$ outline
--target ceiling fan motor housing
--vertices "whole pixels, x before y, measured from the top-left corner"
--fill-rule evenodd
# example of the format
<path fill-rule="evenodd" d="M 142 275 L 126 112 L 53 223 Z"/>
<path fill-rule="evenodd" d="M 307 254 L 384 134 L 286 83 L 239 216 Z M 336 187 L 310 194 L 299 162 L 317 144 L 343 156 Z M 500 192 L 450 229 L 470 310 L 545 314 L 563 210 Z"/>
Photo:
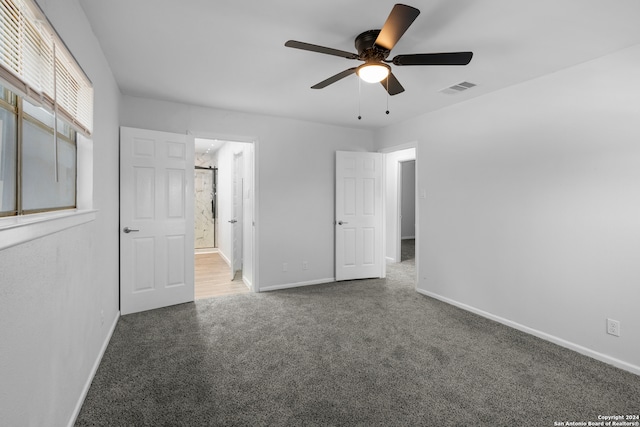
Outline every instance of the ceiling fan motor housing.
<path fill-rule="evenodd" d="M 368 62 L 381 62 L 386 59 L 390 52 L 391 51 L 374 44 L 381 30 L 368 30 L 357 36 L 355 40 L 355 46 L 359 55 L 359 59 Z"/>

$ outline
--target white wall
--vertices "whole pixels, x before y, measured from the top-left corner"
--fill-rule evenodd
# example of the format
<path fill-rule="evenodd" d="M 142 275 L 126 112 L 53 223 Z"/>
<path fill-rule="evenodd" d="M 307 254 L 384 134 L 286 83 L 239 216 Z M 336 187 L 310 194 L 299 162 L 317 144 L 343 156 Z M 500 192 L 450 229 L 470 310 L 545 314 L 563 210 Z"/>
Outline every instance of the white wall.
<path fill-rule="evenodd" d="M 415 182 L 415 161 L 401 162 L 401 239 L 408 239 L 415 238 Z"/>
<path fill-rule="evenodd" d="M 260 289 L 329 280 L 334 277 L 334 223 L 335 151 L 371 151 L 373 146 L 372 132 L 281 118 L 198 107 L 162 101 L 123 96 L 121 115 L 121 125 L 181 133 L 189 131 L 198 137 L 237 141 L 256 141 L 257 183 L 258 198 L 257 269 Z M 308 260 L 308 270 L 302 270 L 302 263 Z M 284 272 L 282 266 L 285 261 L 288 265 L 288 271 Z"/>
<path fill-rule="evenodd" d="M 474 309 L 601 359 L 640 373 L 640 271 L 638 260 L 640 249 L 640 129 L 638 125 L 640 108 L 640 45 L 599 59 L 447 108 L 381 131 L 376 137 L 380 147 L 418 140 L 418 193 L 426 192 L 426 199 L 419 198 L 418 237 L 421 241 L 419 290 Z M 605 334 L 606 317 L 621 321 L 621 338 Z"/>
<path fill-rule="evenodd" d="M 93 83 L 95 91 L 94 122 L 94 168 L 93 193 L 94 207 L 99 210 L 95 221 L 0 251 L 0 420 L 0 424 L 14 426 L 63 426 L 69 423 L 118 312 L 118 115 L 120 94 L 107 63 L 82 11 L 76 0 L 39 0 L 39 4 Z M 105 313 L 101 323 L 101 311 Z"/>
<path fill-rule="evenodd" d="M 400 240 L 398 222 L 399 224 L 399 204 L 401 199 L 398 194 L 399 182 L 399 162 L 416 159 L 416 148 L 405 148 L 398 150 L 386 153 L 385 158 L 385 228 L 386 232 L 385 239 L 385 256 L 387 261 L 394 262 L 400 262 L 400 248 L 398 244 Z"/>

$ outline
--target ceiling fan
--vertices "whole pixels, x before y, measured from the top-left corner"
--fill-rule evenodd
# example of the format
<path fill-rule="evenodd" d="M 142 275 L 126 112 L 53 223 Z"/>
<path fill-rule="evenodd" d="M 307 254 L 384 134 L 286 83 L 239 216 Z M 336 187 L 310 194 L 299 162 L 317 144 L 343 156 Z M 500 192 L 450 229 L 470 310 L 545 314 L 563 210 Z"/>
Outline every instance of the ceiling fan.
<path fill-rule="evenodd" d="M 403 4 L 396 4 L 393 8 L 381 30 L 369 30 L 362 33 L 355 38 L 355 46 L 358 52 L 354 53 L 293 40 L 287 41 L 284 46 L 356 60 L 365 61 L 360 66 L 347 69 L 311 87 L 313 89 L 321 89 L 355 73 L 363 80 L 370 83 L 380 82 L 390 95 L 395 95 L 404 91 L 403 87 L 391 71 L 391 67 L 387 64 L 391 63 L 397 66 L 422 65 L 466 65 L 472 60 L 473 52 L 425 53 L 419 54 L 397 55 L 391 60 L 386 59 L 395 45 L 421 12 L 417 9 Z"/>

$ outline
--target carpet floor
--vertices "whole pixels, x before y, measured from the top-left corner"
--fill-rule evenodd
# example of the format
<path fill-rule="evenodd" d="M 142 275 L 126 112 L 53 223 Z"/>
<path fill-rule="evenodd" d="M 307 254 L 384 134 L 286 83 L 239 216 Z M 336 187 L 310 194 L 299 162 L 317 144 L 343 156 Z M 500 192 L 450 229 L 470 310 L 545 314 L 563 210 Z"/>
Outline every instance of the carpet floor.
<path fill-rule="evenodd" d="M 639 414 L 640 410 L 640 377 L 417 293 L 413 284 L 414 267 L 412 262 L 388 265 L 388 279 L 348 281 L 266 293 L 236 295 L 199 301 L 121 317 L 77 419 L 76 426 L 213 426 L 217 425 L 272 426 L 364 425 L 368 426 L 553 426 L 555 422 L 597 422 L 599 415 Z"/>

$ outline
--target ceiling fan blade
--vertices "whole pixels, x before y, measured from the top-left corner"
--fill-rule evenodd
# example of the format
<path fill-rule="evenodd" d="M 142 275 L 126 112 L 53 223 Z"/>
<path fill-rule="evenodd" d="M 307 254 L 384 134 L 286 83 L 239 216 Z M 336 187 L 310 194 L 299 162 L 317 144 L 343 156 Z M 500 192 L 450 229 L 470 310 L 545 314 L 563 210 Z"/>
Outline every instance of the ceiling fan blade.
<path fill-rule="evenodd" d="M 321 89 L 342 79 L 356 72 L 357 67 L 354 67 L 341 72 L 311 87 L 313 89 Z"/>
<path fill-rule="evenodd" d="M 358 55 L 354 53 L 349 52 L 317 45 L 306 43 L 293 40 L 290 40 L 285 43 L 285 47 L 289 47 L 315 52 L 331 55 L 342 57 L 349 59 L 357 59 Z"/>
<path fill-rule="evenodd" d="M 467 65 L 471 60 L 473 56 L 473 52 L 452 52 L 448 53 L 437 53 L 419 54 L 399 55 L 393 58 L 392 63 L 399 66 L 412 65 Z"/>
<path fill-rule="evenodd" d="M 395 95 L 404 92 L 405 89 L 403 87 L 394 75 L 393 73 L 390 73 L 387 78 L 380 82 L 384 88 L 388 91 L 389 95 Z"/>
<path fill-rule="evenodd" d="M 417 9 L 403 4 L 396 4 L 393 8 L 378 36 L 375 42 L 376 45 L 391 51 L 398 41 L 421 12 Z"/>

